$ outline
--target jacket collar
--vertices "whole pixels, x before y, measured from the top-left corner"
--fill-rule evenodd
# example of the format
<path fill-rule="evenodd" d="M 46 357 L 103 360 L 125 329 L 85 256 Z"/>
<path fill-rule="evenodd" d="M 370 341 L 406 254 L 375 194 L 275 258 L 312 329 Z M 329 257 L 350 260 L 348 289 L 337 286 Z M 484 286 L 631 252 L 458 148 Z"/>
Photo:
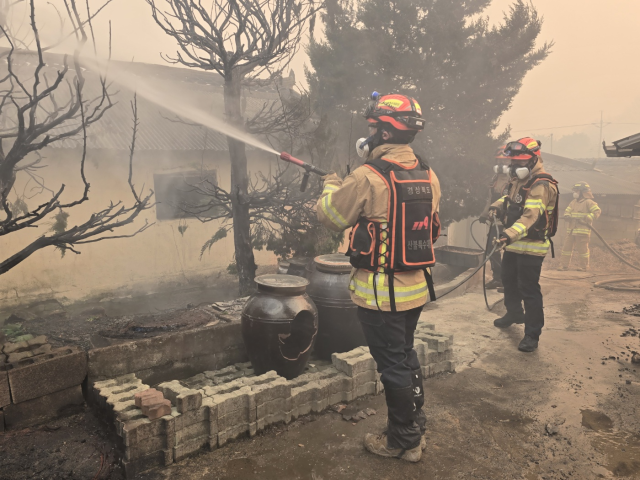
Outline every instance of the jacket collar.
<path fill-rule="evenodd" d="M 378 158 L 392 160 L 404 166 L 410 167 L 416 163 L 416 157 L 411 147 L 407 144 L 384 144 L 375 148 L 371 153 L 368 160 L 372 160 Z"/>

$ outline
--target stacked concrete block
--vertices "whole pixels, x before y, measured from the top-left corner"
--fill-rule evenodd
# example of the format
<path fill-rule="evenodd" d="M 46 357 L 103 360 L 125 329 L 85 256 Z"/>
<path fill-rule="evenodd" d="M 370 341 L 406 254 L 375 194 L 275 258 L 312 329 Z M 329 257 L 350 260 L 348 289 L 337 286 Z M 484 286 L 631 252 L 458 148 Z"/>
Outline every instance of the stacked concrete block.
<path fill-rule="evenodd" d="M 39 336 L 25 341 L 4 343 L 0 356 L 0 405 L 7 427 L 24 427 L 55 418 L 63 408 L 84 403 L 80 386 L 87 374 L 87 357 L 84 351 L 76 347 L 52 348 L 45 336 Z"/>
<path fill-rule="evenodd" d="M 455 364 L 452 347 L 453 343 L 453 335 L 435 331 L 432 325 L 419 323 L 415 335 L 415 346 L 423 372 L 423 376 L 427 378 L 440 373 L 451 372 L 455 372 Z"/>
<path fill-rule="evenodd" d="M 205 387 L 204 391 L 211 400 L 213 406 L 216 412 L 217 424 L 217 444 L 219 447 L 224 445 L 230 440 L 232 440 L 246 433 L 255 434 L 257 429 L 256 420 L 256 412 L 255 403 L 252 403 L 253 397 L 250 396 L 251 388 L 238 380 L 229 383 L 227 388 Z"/>
<path fill-rule="evenodd" d="M 123 438 L 125 453 L 124 465 L 127 476 L 155 467 L 178 461 L 205 448 L 216 449 L 243 435 L 252 436 L 274 423 L 286 423 L 302 415 L 320 412 L 337 403 L 348 402 L 360 397 L 380 393 L 383 389 L 375 362 L 366 347 L 360 347 L 348 352 L 332 355 L 332 362 L 318 361 L 310 364 L 303 374 L 292 380 L 287 380 L 272 371 L 256 377 L 249 363 L 235 364 L 216 371 L 206 371 L 185 380 L 165 382 L 156 387 L 159 394 L 172 403 L 171 413 L 156 420 L 146 419 L 134 401 L 135 393 L 142 392 L 150 388 L 132 374 L 93 384 L 98 401 L 109 412 L 116 423 L 116 430 Z M 452 336 L 435 332 L 433 325 L 421 324 L 416 334 L 415 347 L 426 377 L 445 371 L 453 371 Z"/>
<path fill-rule="evenodd" d="M 175 430 L 175 419 L 171 414 L 152 419 L 143 413 L 144 402 L 156 404 L 162 400 L 162 392 L 151 389 L 133 374 L 128 374 L 108 380 L 94 383 L 92 391 L 94 404 L 99 408 L 102 414 L 112 422 L 118 435 L 121 439 L 124 452 L 123 465 L 127 478 L 131 478 L 137 474 L 156 467 L 169 465 L 174 462 Z"/>
<path fill-rule="evenodd" d="M 377 366 L 367 347 L 360 347 L 348 352 L 332 355 L 332 359 L 336 368 L 337 369 L 353 379 L 353 398 L 380 393 L 383 389 L 377 373 Z"/>
<path fill-rule="evenodd" d="M 123 465 L 127 478 L 131 478 L 141 472 L 160 466 L 167 466 L 174 462 L 175 430 L 175 418 L 171 415 L 167 415 L 154 420 L 145 417 L 126 421 L 122 429 L 122 437 L 125 448 L 125 455 L 123 461 Z"/>
<path fill-rule="evenodd" d="M 196 389 L 201 389 L 207 386 L 213 387 L 214 386 L 224 384 L 242 377 L 254 376 L 254 372 L 250 362 L 246 362 L 228 366 L 222 369 L 214 371 L 207 371 L 183 381 L 186 386 Z"/>
<path fill-rule="evenodd" d="M 269 425 L 281 422 L 290 423 L 292 414 L 291 391 L 291 386 L 289 382 L 272 371 L 258 377 L 252 377 L 260 380 L 251 383 L 250 387 L 251 389 L 249 404 L 255 405 L 256 413 L 256 431 L 262 430 Z M 250 434 L 253 434 L 253 428 L 250 428 Z M 244 380 L 249 383 L 250 377 Z"/>
<path fill-rule="evenodd" d="M 175 405 L 171 413 L 175 420 L 174 460 L 179 461 L 204 447 L 212 449 L 217 447 L 217 409 L 211 400 L 203 397 L 203 392 L 185 387 L 178 381 L 161 383 L 158 387 L 169 400 Z"/>
<path fill-rule="evenodd" d="M 118 435 L 122 435 L 122 429 L 125 423 L 129 421 L 136 420 L 144 418 L 142 410 L 135 405 L 135 394 L 141 392 L 148 390 L 149 386 L 145 384 L 133 374 L 128 374 L 109 380 L 97 382 L 93 385 L 94 400 L 99 408 L 109 421 L 114 423 Z"/>

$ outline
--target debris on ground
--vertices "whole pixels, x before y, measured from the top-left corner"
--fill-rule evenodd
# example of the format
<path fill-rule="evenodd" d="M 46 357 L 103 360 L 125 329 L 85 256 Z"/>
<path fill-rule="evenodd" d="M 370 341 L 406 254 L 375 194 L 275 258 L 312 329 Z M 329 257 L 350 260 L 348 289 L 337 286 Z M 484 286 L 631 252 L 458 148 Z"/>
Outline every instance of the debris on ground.
<path fill-rule="evenodd" d="M 635 304 L 631 306 L 623 308 L 623 313 L 628 315 L 639 316 L 640 318 L 640 304 Z M 638 332 L 634 329 L 632 328 L 628 330 L 635 332 L 633 336 L 637 336 Z"/>
<path fill-rule="evenodd" d="M 337 404 L 330 407 L 337 413 L 339 413 L 343 411 L 347 406 L 343 404 Z"/>
<path fill-rule="evenodd" d="M 363 411 L 369 416 L 376 415 L 377 411 L 371 408 L 368 408 Z"/>
<path fill-rule="evenodd" d="M 632 363 L 636 364 L 640 364 L 640 354 L 636 353 L 635 353 L 632 358 Z"/>
<path fill-rule="evenodd" d="M 362 420 L 366 419 L 368 416 L 364 411 L 360 411 L 355 414 L 356 415 L 343 414 L 343 416 L 342 416 L 345 421 L 349 421 L 355 424 Z"/>
<path fill-rule="evenodd" d="M 556 435 L 558 432 L 558 426 L 554 424 L 547 424 L 545 428 L 547 434 L 550 436 Z"/>

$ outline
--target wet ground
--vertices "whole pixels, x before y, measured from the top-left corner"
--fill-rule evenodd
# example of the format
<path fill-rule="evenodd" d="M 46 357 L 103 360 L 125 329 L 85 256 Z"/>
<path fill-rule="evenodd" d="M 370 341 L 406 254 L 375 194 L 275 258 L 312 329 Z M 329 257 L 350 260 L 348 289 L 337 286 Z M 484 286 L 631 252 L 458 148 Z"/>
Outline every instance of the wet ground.
<path fill-rule="evenodd" d="M 546 326 L 537 352 L 527 355 L 515 349 L 522 336 L 522 325 L 499 331 L 491 324 L 496 314 L 487 311 L 480 291 L 435 303 L 426 310 L 422 319 L 435 323 L 438 330 L 455 334 L 454 346 L 459 362 L 458 372 L 425 381 L 426 409 L 429 420 L 426 451 L 420 464 L 373 457 L 363 450 L 361 440 L 364 433 L 382 431 L 385 424 L 384 396 L 364 398 L 347 407 L 353 411 L 373 407 L 378 413 L 355 424 L 345 421 L 340 413 L 331 413 L 303 418 L 287 426 L 277 426 L 251 439 L 241 439 L 217 451 L 203 453 L 166 469 L 145 474 L 143 479 L 393 479 L 555 479 L 640 478 L 640 364 L 631 363 L 631 352 L 640 350 L 640 338 L 632 333 L 640 330 L 640 317 L 625 314 L 622 309 L 638 303 L 638 293 L 593 289 L 593 281 L 605 279 L 575 272 L 544 272 L 542 283 L 545 296 Z M 0 478 L 121 478 L 118 468 L 99 470 L 108 443 L 99 423 L 85 412 L 51 424 L 52 429 L 0 436 Z M 498 298 L 494 292 L 489 302 Z"/>

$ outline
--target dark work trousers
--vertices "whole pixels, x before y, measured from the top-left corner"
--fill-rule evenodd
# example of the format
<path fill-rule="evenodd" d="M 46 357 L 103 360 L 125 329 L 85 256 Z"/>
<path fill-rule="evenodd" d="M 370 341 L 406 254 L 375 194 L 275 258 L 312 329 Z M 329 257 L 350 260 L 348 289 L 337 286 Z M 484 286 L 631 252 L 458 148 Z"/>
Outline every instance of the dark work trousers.
<path fill-rule="evenodd" d="M 492 271 L 492 276 L 493 280 L 502 282 L 502 255 L 500 250 L 496 249 L 494 253 L 490 258 L 490 263 Z M 494 225 L 490 225 L 490 228 L 487 241 L 487 250 L 490 251 L 493 249 L 493 242 L 504 230 L 501 224 L 498 228 L 498 232 L 496 235 L 496 229 Z"/>
<path fill-rule="evenodd" d="M 522 317 L 524 304 L 524 312 L 525 334 L 535 339 L 539 339 L 544 323 L 543 300 L 539 280 L 544 257 L 540 256 L 521 254 L 505 251 L 502 260 L 502 281 L 504 288 L 504 303 L 509 315 Z"/>
<path fill-rule="evenodd" d="M 414 335 L 418 320 L 423 307 L 400 312 L 384 312 L 358 307 L 358 315 L 370 352 L 377 364 L 377 369 L 381 376 L 381 380 L 385 388 L 398 389 L 412 386 L 412 371 L 421 368 L 414 346 Z"/>
<path fill-rule="evenodd" d="M 417 414 L 414 401 L 413 380 L 413 371 L 421 368 L 414 346 L 414 334 L 422 307 L 400 312 L 385 312 L 358 307 L 358 316 L 372 356 L 377 364 L 377 370 L 381 375 L 381 380 L 384 386 L 388 410 L 387 441 L 390 448 L 412 449 L 419 445 L 422 434 L 419 426 L 416 422 Z"/>

